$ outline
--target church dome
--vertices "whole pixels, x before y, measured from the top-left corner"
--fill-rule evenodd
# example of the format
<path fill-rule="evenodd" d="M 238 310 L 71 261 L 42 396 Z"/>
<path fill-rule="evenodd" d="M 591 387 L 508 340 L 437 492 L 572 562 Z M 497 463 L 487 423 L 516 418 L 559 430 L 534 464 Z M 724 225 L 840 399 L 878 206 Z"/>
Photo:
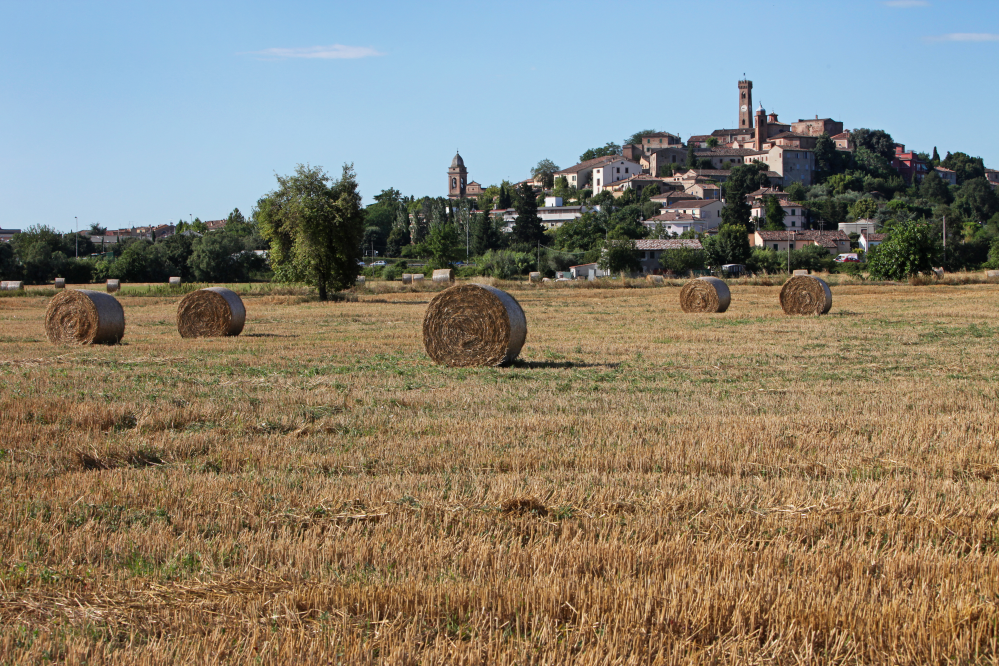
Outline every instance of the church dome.
<path fill-rule="evenodd" d="M 457 152 L 451 163 L 451 168 L 460 168 L 464 167 L 464 163 L 462 157 Z"/>

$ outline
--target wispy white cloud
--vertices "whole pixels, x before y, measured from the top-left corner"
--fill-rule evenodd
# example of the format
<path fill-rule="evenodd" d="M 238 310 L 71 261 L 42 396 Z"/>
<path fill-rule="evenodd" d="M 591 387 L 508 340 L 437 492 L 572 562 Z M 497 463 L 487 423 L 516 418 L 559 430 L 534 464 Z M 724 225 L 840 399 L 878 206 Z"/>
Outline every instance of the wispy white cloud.
<path fill-rule="evenodd" d="M 248 53 L 263 59 L 286 59 L 293 58 L 316 59 L 354 59 L 384 55 L 384 54 L 370 47 L 350 46 L 338 44 L 327 46 L 300 47 L 290 48 L 271 48 Z"/>
<path fill-rule="evenodd" d="M 926 37 L 926 41 L 935 42 L 992 42 L 999 41 L 999 34 L 983 33 L 951 33 L 943 35 Z"/>
<path fill-rule="evenodd" d="M 926 0 L 886 0 L 883 4 L 889 7 L 898 8 L 926 7 L 931 4 Z"/>

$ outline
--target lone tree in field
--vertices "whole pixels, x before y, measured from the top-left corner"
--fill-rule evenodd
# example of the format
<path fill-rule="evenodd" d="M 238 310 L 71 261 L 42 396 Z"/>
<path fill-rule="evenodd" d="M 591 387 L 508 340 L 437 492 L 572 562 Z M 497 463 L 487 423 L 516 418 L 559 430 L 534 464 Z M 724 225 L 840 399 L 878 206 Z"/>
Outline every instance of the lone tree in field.
<path fill-rule="evenodd" d="M 917 274 L 930 272 L 935 258 L 940 255 L 934 231 L 928 222 L 921 220 L 896 221 L 889 231 L 887 239 L 870 250 L 868 254 L 868 265 L 871 275 L 877 279 L 902 280 Z"/>
<path fill-rule="evenodd" d="M 345 165 L 340 179 L 334 182 L 322 168 L 299 164 L 293 176 L 277 176 L 279 187 L 259 200 L 257 218 L 261 234 L 270 244 L 270 261 L 278 281 L 302 281 L 317 288 L 320 300 L 328 300 L 330 293 L 347 289 L 355 283 L 358 262 L 361 258 L 361 248 L 365 219 L 352 165 Z"/>

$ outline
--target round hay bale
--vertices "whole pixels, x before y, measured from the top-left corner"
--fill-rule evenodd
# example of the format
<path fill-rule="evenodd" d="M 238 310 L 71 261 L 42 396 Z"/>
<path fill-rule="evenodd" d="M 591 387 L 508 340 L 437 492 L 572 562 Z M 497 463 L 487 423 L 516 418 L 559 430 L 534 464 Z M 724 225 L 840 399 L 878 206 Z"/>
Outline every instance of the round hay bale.
<path fill-rule="evenodd" d="M 67 290 L 56 295 L 49 303 L 45 316 L 45 331 L 49 341 L 55 344 L 116 344 L 122 339 L 125 329 L 125 320 L 123 308 L 116 298 L 106 293 L 90 290 Z"/>
<path fill-rule="evenodd" d="M 542 278 L 542 274 L 539 272 L 529 272 L 529 282 L 533 283 L 540 282 Z"/>
<path fill-rule="evenodd" d="M 24 291 L 24 285 L 23 281 L 7 281 L 0 284 L 0 289 L 4 290 L 13 291 Z"/>
<path fill-rule="evenodd" d="M 726 311 L 731 302 L 731 296 L 729 288 L 723 280 L 711 276 L 702 277 L 688 281 L 680 291 L 680 301 L 681 309 L 687 313 L 721 313 Z"/>
<path fill-rule="evenodd" d="M 553 281 L 549 278 L 547 277 L 543 277 L 541 281 L 543 284 L 546 283 L 550 283 Z"/>
<path fill-rule="evenodd" d="M 455 283 L 455 274 L 453 269 L 435 269 L 432 275 L 432 281 L 435 283 Z"/>
<path fill-rule="evenodd" d="M 437 294 L 428 305 L 423 324 L 423 341 L 427 353 L 436 363 L 452 367 L 496 366 L 510 364 L 522 349 L 527 333 L 526 317 L 518 302 L 508 293 L 487 285 L 478 284 L 455 285 Z"/>
<path fill-rule="evenodd" d="M 421 283 L 424 281 L 425 275 L 423 274 L 413 274 L 412 277 L 412 281 L 414 284 L 417 283 Z"/>
<path fill-rule="evenodd" d="M 64 289 L 66 285 L 65 284 L 65 278 L 55 278 L 54 283 L 54 288 L 57 289 Z"/>
<path fill-rule="evenodd" d="M 796 276 L 806 276 L 810 275 L 810 271 L 806 269 L 797 269 L 793 271 L 793 275 Z"/>
<path fill-rule="evenodd" d="M 646 276 L 646 280 L 654 284 L 661 284 L 664 282 L 664 278 L 662 275 L 654 274 L 650 274 Z"/>
<path fill-rule="evenodd" d="M 404 285 L 409 284 L 411 284 L 413 280 L 413 274 L 405 273 L 403 273 L 401 277 Z"/>
<path fill-rule="evenodd" d="M 120 289 L 120 281 L 117 279 L 108 279 L 106 283 L 106 292 L 111 293 L 118 292 Z"/>
<path fill-rule="evenodd" d="M 822 280 L 813 276 L 795 276 L 785 283 L 780 293 L 780 304 L 786 314 L 799 315 L 819 315 L 828 313 L 832 305 L 832 296 L 828 285 Z"/>
<path fill-rule="evenodd" d="M 999 278 L 999 270 L 988 270 L 986 273 L 986 277 L 989 278 Z"/>
<path fill-rule="evenodd" d="M 168 285 L 172 287 L 173 286 L 181 286 L 182 282 L 181 277 L 175 276 L 173 277 L 169 277 L 168 281 Z"/>
<path fill-rule="evenodd" d="M 361 275 L 356 277 L 355 284 L 358 286 L 364 286 L 366 280 L 365 276 Z"/>
<path fill-rule="evenodd" d="M 246 316 L 244 304 L 237 293 L 222 287 L 209 287 L 189 293 L 180 302 L 177 313 L 177 324 L 180 335 L 185 338 L 198 337 L 213 337 L 236 336 L 243 330 Z"/>

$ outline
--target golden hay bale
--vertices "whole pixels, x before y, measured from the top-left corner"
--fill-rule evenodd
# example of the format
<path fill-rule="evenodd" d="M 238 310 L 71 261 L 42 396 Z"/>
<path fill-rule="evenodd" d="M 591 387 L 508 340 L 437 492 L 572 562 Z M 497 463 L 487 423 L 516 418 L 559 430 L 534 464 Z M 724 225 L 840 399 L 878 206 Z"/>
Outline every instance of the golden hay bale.
<path fill-rule="evenodd" d="M 169 277 L 168 282 L 168 286 L 181 286 L 182 282 L 181 277 L 177 276 L 172 276 L 174 277 Z"/>
<path fill-rule="evenodd" d="M 832 305 L 832 297 L 831 292 L 826 282 L 813 276 L 795 276 L 788 280 L 784 285 L 780 293 L 780 304 L 786 314 L 801 315 L 819 315 L 828 313 Z"/>
<path fill-rule="evenodd" d="M 494 366 L 509 364 L 516 358 L 524 344 L 527 332 L 526 318 L 518 302 L 506 292 L 484 284 L 467 284 L 449 287 L 435 296 L 428 306 L 423 323 L 423 342 L 428 355 L 437 363 L 453 367 Z"/>
<path fill-rule="evenodd" d="M 365 276 L 361 275 L 360 275 L 356 277 L 355 284 L 358 286 L 364 286 L 366 281 L 366 280 Z"/>
<path fill-rule="evenodd" d="M 401 277 L 402 277 L 402 281 L 404 285 L 407 284 L 411 284 L 413 280 L 413 274 L 405 273 L 403 273 Z"/>
<path fill-rule="evenodd" d="M 45 329 L 48 339 L 55 344 L 116 344 L 122 339 L 125 329 L 125 320 L 123 308 L 116 298 L 106 293 L 90 290 L 66 290 L 56 295 L 49 303 L 45 316 Z"/>
<path fill-rule="evenodd" d="M 412 281 L 414 284 L 417 283 L 421 283 L 424 281 L 425 275 L 423 274 L 413 274 L 412 277 Z"/>
<path fill-rule="evenodd" d="M 729 288 L 724 281 L 714 277 L 701 277 L 687 282 L 681 290 L 680 295 L 680 301 L 681 309 L 687 313 L 718 313 L 725 312 L 731 303 L 731 296 Z"/>
<path fill-rule="evenodd" d="M 65 287 L 65 278 L 55 278 L 54 283 L 54 288 L 57 289 L 64 289 Z"/>
<path fill-rule="evenodd" d="M 191 292 L 181 300 L 177 313 L 177 324 L 180 335 L 185 338 L 196 337 L 218 337 L 239 335 L 244 327 L 246 315 L 244 304 L 238 294 L 228 289 L 220 287 L 210 287 Z"/>
<path fill-rule="evenodd" d="M 111 294 L 120 290 L 120 281 L 117 279 L 108 279 L 106 283 L 106 291 Z"/>
<path fill-rule="evenodd" d="M 453 269 L 434 269 L 432 276 L 432 281 L 435 283 L 455 283 L 455 274 Z"/>
<path fill-rule="evenodd" d="M 646 280 L 654 284 L 661 284 L 664 282 L 664 278 L 662 275 L 654 274 L 650 274 L 646 276 Z"/>
<path fill-rule="evenodd" d="M 540 282 L 542 278 L 542 274 L 539 272 L 529 272 L 529 282 L 533 283 Z"/>

